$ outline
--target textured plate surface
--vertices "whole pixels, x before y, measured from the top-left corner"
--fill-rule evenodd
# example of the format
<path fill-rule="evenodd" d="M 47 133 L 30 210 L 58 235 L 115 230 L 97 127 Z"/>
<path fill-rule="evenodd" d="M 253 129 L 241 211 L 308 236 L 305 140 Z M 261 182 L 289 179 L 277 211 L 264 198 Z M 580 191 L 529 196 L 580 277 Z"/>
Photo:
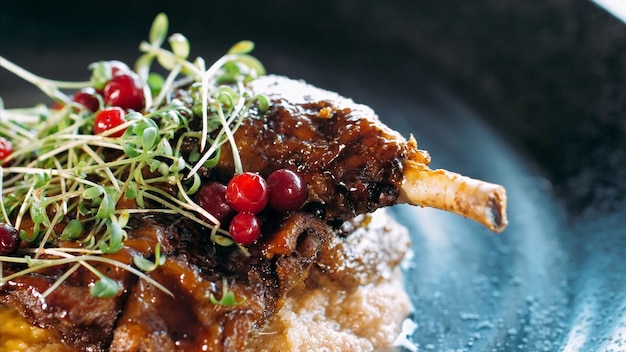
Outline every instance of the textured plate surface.
<path fill-rule="evenodd" d="M 465 219 L 436 210 L 404 206 L 393 209 L 397 219 L 411 229 L 413 243 L 413 256 L 405 269 L 405 280 L 415 308 L 413 319 L 418 325 L 410 339 L 420 351 L 626 351 L 626 212 L 595 214 L 573 220 L 566 220 L 566 215 L 551 194 L 550 184 L 532 167 L 491 130 L 480 123 L 480 119 L 452 97 L 440 92 L 435 94 L 443 104 L 436 106 L 428 105 L 392 104 L 393 109 L 380 111 L 399 130 L 413 132 L 421 147 L 431 152 L 434 165 L 456 170 L 478 178 L 505 185 L 508 193 L 510 226 L 501 234 L 496 235 Z"/>

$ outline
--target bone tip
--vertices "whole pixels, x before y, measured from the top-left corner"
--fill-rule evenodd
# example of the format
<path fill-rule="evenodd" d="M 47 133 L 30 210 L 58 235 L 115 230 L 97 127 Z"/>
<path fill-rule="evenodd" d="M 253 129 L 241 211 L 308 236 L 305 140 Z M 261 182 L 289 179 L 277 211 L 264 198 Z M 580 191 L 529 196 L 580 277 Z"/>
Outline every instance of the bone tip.
<path fill-rule="evenodd" d="M 508 226 L 507 212 L 506 214 L 507 200 L 506 192 L 503 187 L 499 186 L 492 193 L 487 202 L 487 206 L 485 207 L 486 217 L 486 226 L 492 231 L 496 233 L 500 233 Z"/>

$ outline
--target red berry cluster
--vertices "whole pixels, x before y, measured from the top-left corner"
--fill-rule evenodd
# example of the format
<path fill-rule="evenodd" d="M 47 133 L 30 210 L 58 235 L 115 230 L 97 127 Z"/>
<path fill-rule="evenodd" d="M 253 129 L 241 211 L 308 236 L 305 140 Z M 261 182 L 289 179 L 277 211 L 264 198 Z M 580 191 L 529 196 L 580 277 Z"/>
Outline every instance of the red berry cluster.
<path fill-rule="evenodd" d="M 202 186 L 195 197 L 196 203 L 222 223 L 229 223 L 229 232 L 234 241 L 242 245 L 248 245 L 254 243 L 261 235 L 260 219 L 256 216 L 268 206 L 275 211 L 286 212 L 297 210 L 303 205 L 307 197 L 307 188 L 299 174 L 287 169 L 280 169 L 269 175 L 267 180 L 258 174 L 250 172 L 246 172 L 236 175 L 225 185 L 218 182 L 211 182 Z"/>
<path fill-rule="evenodd" d="M 99 90 L 92 87 L 84 88 L 78 91 L 73 97 L 73 101 L 82 105 L 88 110 L 92 112 L 97 112 L 94 124 L 94 134 L 100 134 L 120 125 L 125 122 L 124 117 L 127 110 L 132 110 L 141 111 L 145 106 L 145 99 L 143 85 L 137 75 L 126 65 L 118 61 L 110 61 L 106 63 L 112 76 L 110 80 L 106 82 L 103 88 Z M 108 135 L 112 137 L 119 137 L 124 134 L 124 130 L 120 130 Z M 104 101 L 104 107 L 100 110 L 100 101 Z"/>

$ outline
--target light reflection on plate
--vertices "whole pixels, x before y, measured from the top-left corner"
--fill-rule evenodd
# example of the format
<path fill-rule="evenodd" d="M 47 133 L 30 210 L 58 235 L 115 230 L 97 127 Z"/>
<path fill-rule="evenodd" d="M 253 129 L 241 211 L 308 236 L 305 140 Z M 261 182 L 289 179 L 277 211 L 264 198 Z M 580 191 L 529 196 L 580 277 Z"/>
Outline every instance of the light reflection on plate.
<path fill-rule="evenodd" d="M 469 110 L 443 92 L 439 92 L 443 105 L 436 106 L 402 103 L 395 104 L 388 112 L 384 107 L 376 109 L 397 130 L 414 132 L 421 148 L 429 150 L 436 166 L 451 169 L 476 178 L 502 184 L 506 187 L 509 201 L 509 226 L 501 235 L 495 235 L 468 220 L 436 210 L 402 206 L 392 208 L 396 219 L 408 227 L 412 233 L 414 255 L 405 271 L 405 281 L 415 307 L 413 320 L 418 325 L 410 339 L 419 350 L 450 351 L 626 351 L 626 213 L 565 221 L 566 215 L 551 195 L 549 185 L 536 170 L 487 127 Z"/>

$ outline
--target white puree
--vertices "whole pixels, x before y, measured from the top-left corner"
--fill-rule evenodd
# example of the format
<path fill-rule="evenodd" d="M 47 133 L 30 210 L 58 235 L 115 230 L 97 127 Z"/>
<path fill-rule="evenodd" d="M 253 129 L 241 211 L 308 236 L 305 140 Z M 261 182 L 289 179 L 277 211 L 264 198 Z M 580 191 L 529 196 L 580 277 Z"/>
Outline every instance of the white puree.
<path fill-rule="evenodd" d="M 249 344 L 250 351 L 392 351 L 391 345 L 400 332 L 402 322 L 409 312 L 409 301 L 402 285 L 400 274 L 394 279 L 375 286 L 361 287 L 351 294 L 334 289 L 332 284 L 311 291 L 307 291 L 298 296 L 290 298 L 268 325 Z"/>
<path fill-rule="evenodd" d="M 390 273 L 380 273 L 383 279 L 380 283 L 361 286 L 352 292 L 347 292 L 322 274 L 311 276 L 307 289 L 290 296 L 279 311 L 261 331 L 252 338 L 249 344 L 249 351 L 393 351 L 391 345 L 400 333 L 403 320 L 407 317 L 410 309 L 410 302 L 403 285 L 400 269 L 396 268 Z M 393 230 L 398 231 L 396 223 Z"/>

